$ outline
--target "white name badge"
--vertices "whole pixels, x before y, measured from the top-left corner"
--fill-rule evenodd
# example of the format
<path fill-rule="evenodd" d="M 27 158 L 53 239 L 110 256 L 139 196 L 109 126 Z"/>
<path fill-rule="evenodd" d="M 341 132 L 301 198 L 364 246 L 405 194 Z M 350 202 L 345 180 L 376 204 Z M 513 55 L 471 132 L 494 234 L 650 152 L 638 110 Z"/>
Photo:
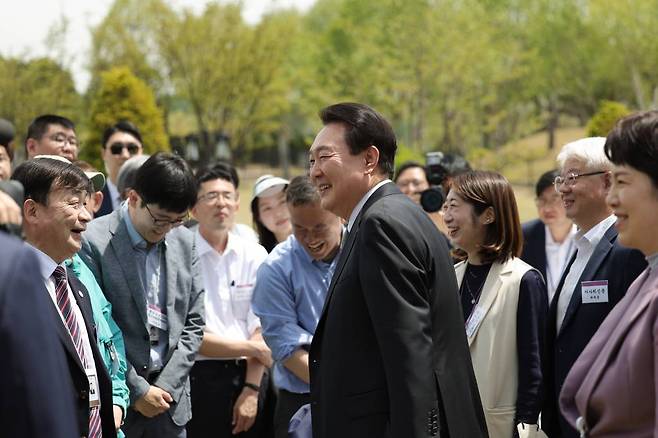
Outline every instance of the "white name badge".
<path fill-rule="evenodd" d="M 477 305 L 473 310 L 466 323 L 466 333 L 468 338 L 472 337 L 482 320 L 484 316 L 485 312 L 481 306 Z"/>
<path fill-rule="evenodd" d="M 148 324 L 164 331 L 168 331 L 168 323 L 167 317 L 161 310 L 159 306 L 149 304 L 147 308 L 147 318 Z"/>
<path fill-rule="evenodd" d="M 85 369 L 89 384 L 89 407 L 96 407 L 100 405 L 100 398 L 99 393 L 98 382 L 97 377 L 94 371 L 90 369 Z"/>
<path fill-rule="evenodd" d="M 232 289 L 232 296 L 235 301 L 251 300 L 253 292 L 253 284 L 245 284 L 241 285 L 235 285 Z"/>
<path fill-rule="evenodd" d="M 608 303 L 608 280 L 598 280 L 596 281 L 585 281 L 581 282 L 582 294 L 582 304 L 597 303 Z"/>

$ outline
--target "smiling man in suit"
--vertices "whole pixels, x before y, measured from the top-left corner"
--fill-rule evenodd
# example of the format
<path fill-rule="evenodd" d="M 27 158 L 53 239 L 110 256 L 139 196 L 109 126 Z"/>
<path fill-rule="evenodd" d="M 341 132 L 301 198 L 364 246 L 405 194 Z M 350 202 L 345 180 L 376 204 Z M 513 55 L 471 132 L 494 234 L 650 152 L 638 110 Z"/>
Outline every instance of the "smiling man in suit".
<path fill-rule="evenodd" d="M 401 437 L 486 437 L 487 431 L 469 353 L 458 297 L 455 275 L 445 242 L 428 216 L 390 181 L 397 145 L 392 128 L 382 116 L 368 106 L 354 103 L 341 103 L 324 108 L 320 114 L 324 127 L 317 135 L 310 149 L 310 176 L 321 195 L 321 206 L 346 220 L 348 230 L 310 350 L 310 377 L 314 438 Z"/>
<path fill-rule="evenodd" d="M 92 222 L 85 233 L 81 255 L 112 303 L 114 317 L 124 336 L 128 366 L 127 382 L 130 390 L 131 405 L 122 428 L 127 437 L 185 437 L 185 424 L 191 417 L 189 373 L 202 340 L 204 323 L 203 290 L 196 253 L 193 249 L 193 234 L 184 227 L 178 227 L 187 217 L 187 211 L 195 204 L 197 193 L 195 181 L 188 164 L 179 156 L 158 152 L 138 169 L 134 188 L 129 192 L 128 201 L 119 209 Z"/>
<path fill-rule="evenodd" d="M 578 226 L 578 231 L 574 238 L 576 253 L 570 260 L 560 281 L 550 306 L 547 327 L 547 344 L 544 361 L 545 402 L 542 411 L 542 427 L 549 437 L 579 438 L 579 432 L 572 428 L 560 413 L 557 404 L 564 381 L 572 366 L 608 314 L 624 295 L 630 285 L 646 266 L 646 261 L 639 251 L 622 247 L 617 240 L 617 232 L 614 226 L 616 219 L 605 202 L 611 183 L 610 171 L 612 164 L 604 154 L 605 137 L 590 137 L 566 144 L 557 157 L 560 173 L 555 179 L 555 189 L 559 192 L 568 217 Z"/>
<path fill-rule="evenodd" d="M 74 273 L 65 267 L 64 262 L 78 252 L 81 246 L 81 235 L 91 218 L 85 207 L 86 200 L 93 189 L 90 181 L 82 170 L 70 163 L 48 158 L 37 158 L 23 163 L 15 170 L 13 178 L 21 182 L 25 191 L 23 207 L 23 229 L 27 243 L 34 247 L 40 262 L 37 271 L 53 303 L 52 309 L 56 323 L 56 331 L 66 353 L 77 416 L 77 426 L 82 436 L 93 438 L 116 437 L 113 409 L 112 386 L 97 345 L 91 302 L 86 289 L 77 279 Z"/>

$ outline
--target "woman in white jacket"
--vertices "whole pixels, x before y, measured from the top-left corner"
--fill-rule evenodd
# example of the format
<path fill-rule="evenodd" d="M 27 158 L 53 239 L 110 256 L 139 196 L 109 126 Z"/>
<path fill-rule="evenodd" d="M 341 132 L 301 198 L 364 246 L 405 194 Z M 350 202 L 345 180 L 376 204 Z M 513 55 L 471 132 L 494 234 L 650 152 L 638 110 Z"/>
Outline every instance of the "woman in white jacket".
<path fill-rule="evenodd" d="M 535 430 L 540 410 L 542 381 L 541 361 L 544 326 L 548 307 L 545 282 L 539 272 L 518 258 L 522 249 L 522 233 L 514 193 L 508 181 L 497 172 L 473 171 L 456 176 L 444 206 L 444 218 L 454 250 L 454 256 L 462 261 L 455 266 L 460 292 L 468 342 L 489 432 L 491 438 L 509 438 L 517 436 L 517 425 L 523 423 L 524 428 Z"/>

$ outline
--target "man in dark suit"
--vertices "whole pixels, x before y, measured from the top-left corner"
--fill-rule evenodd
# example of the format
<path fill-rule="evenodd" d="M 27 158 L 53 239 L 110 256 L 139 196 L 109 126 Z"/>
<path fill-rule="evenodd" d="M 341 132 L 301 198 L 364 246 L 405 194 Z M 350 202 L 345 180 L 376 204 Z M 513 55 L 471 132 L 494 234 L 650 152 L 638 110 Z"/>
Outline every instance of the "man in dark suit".
<path fill-rule="evenodd" d="M 76 278 L 73 272 L 67 272 L 63 262 L 74 255 L 81 247 L 81 235 L 91 217 L 85 208 L 86 199 L 93 190 L 90 181 L 82 170 L 70 163 L 50 158 L 37 158 L 23 163 L 14 171 L 13 178 L 22 183 L 25 191 L 25 200 L 23 204 L 23 227 L 26 240 L 35 250 L 40 262 L 38 271 L 44 294 L 48 294 L 52 301 L 51 314 L 54 318 L 55 331 L 65 351 L 70 378 L 68 392 L 73 395 L 77 416 L 77 426 L 81 435 L 91 437 L 116 437 L 116 432 L 113 412 L 112 385 L 97 347 L 91 303 L 86 289 Z M 51 391 L 48 384 L 41 390 Z"/>
<path fill-rule="evenodd" d="M 540 271 L 547 285 L 548 301 L 550 303 L 568 261 L 575 250 L 573 239 L 576 229 L 571 220 L 567 217 L 559 195 L 554 188 L 554 178 L 560 174 L 554 169 L 541 175 L 536 184 L 535 188 L 536 196 L 535 200 L 537 207 L 539 218 L 522 224 L 524 243 L 521 259 Z"/>
<path fill-rule="evenodd" d="M 555 187 L 559 192 L 568 215 L 578 227 L 578 232 L 574 238 L 577 251 L 566 268 L 550 306 L 547 328 L 547 346 L 544 364 L 545 402 L 542 411 L 542 427 L 549 437 L 577 438 L 581 435 L 567 423 L 558 408 L 559 395 L 568 372 L 611 309 L 619 302 L 632 282 L 646 266 L 646 261 L 639 251 L 622 247 L 617 241 L 616 218 L 610 211 L 605 201 L 611 182 L 610 170 L 611 164 L 604 154 L 605 137 L 582 139 L 565 145 L 557 158 L 561 172 L 555 180 Z"/>
<path fill-rule="evenodd" d="M 314 438 L 353 437 L 486 437 L 487 431 L 465 336 L 454 271 L 445 242 L 428 216 L 388 179 L 392 175 L 396 141 L 392 128 L 382 116 L 365 104 L 343 103 L 327 107 L 319 113 L 324 125 L 310 148 L 310 177 L 320 191 L 322 207 L 347 220 L 348 236 L 345 240 L 310 350 L 310 377 Z"/>
<path fill-rule="evenodd" d="M 14 437 L 40 437 L 67 438 L 79 436 L 72 395 L 64 350 L 53 328 L 58 321 L 54 320 L 51 301 L 45 294 L 43 283 L 35 276 L 26 274 L 39 265 L 37 257 L 19 240 L 0 232 L 0 276 L 3 280 L 0 284 L 0 349 L 3 353 L 3 359 L 0 363 L 0 422 L 3 426 L 3 435 Z"/>

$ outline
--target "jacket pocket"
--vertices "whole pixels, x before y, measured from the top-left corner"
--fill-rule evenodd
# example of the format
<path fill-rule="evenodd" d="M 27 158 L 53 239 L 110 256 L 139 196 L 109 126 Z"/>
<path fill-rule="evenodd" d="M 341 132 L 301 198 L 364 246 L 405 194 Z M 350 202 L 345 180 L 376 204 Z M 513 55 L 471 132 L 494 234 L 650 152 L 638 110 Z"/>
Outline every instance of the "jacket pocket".
<path fill-rule="evenodd" d="M 344 397 L 345 405 L 345 410 L 348 417 L 353 419 L 380 413 L 387 413 L 389 410 L 389 400 L 386 389 L 377 389 L 361 393 L 349 395 Z"/>

